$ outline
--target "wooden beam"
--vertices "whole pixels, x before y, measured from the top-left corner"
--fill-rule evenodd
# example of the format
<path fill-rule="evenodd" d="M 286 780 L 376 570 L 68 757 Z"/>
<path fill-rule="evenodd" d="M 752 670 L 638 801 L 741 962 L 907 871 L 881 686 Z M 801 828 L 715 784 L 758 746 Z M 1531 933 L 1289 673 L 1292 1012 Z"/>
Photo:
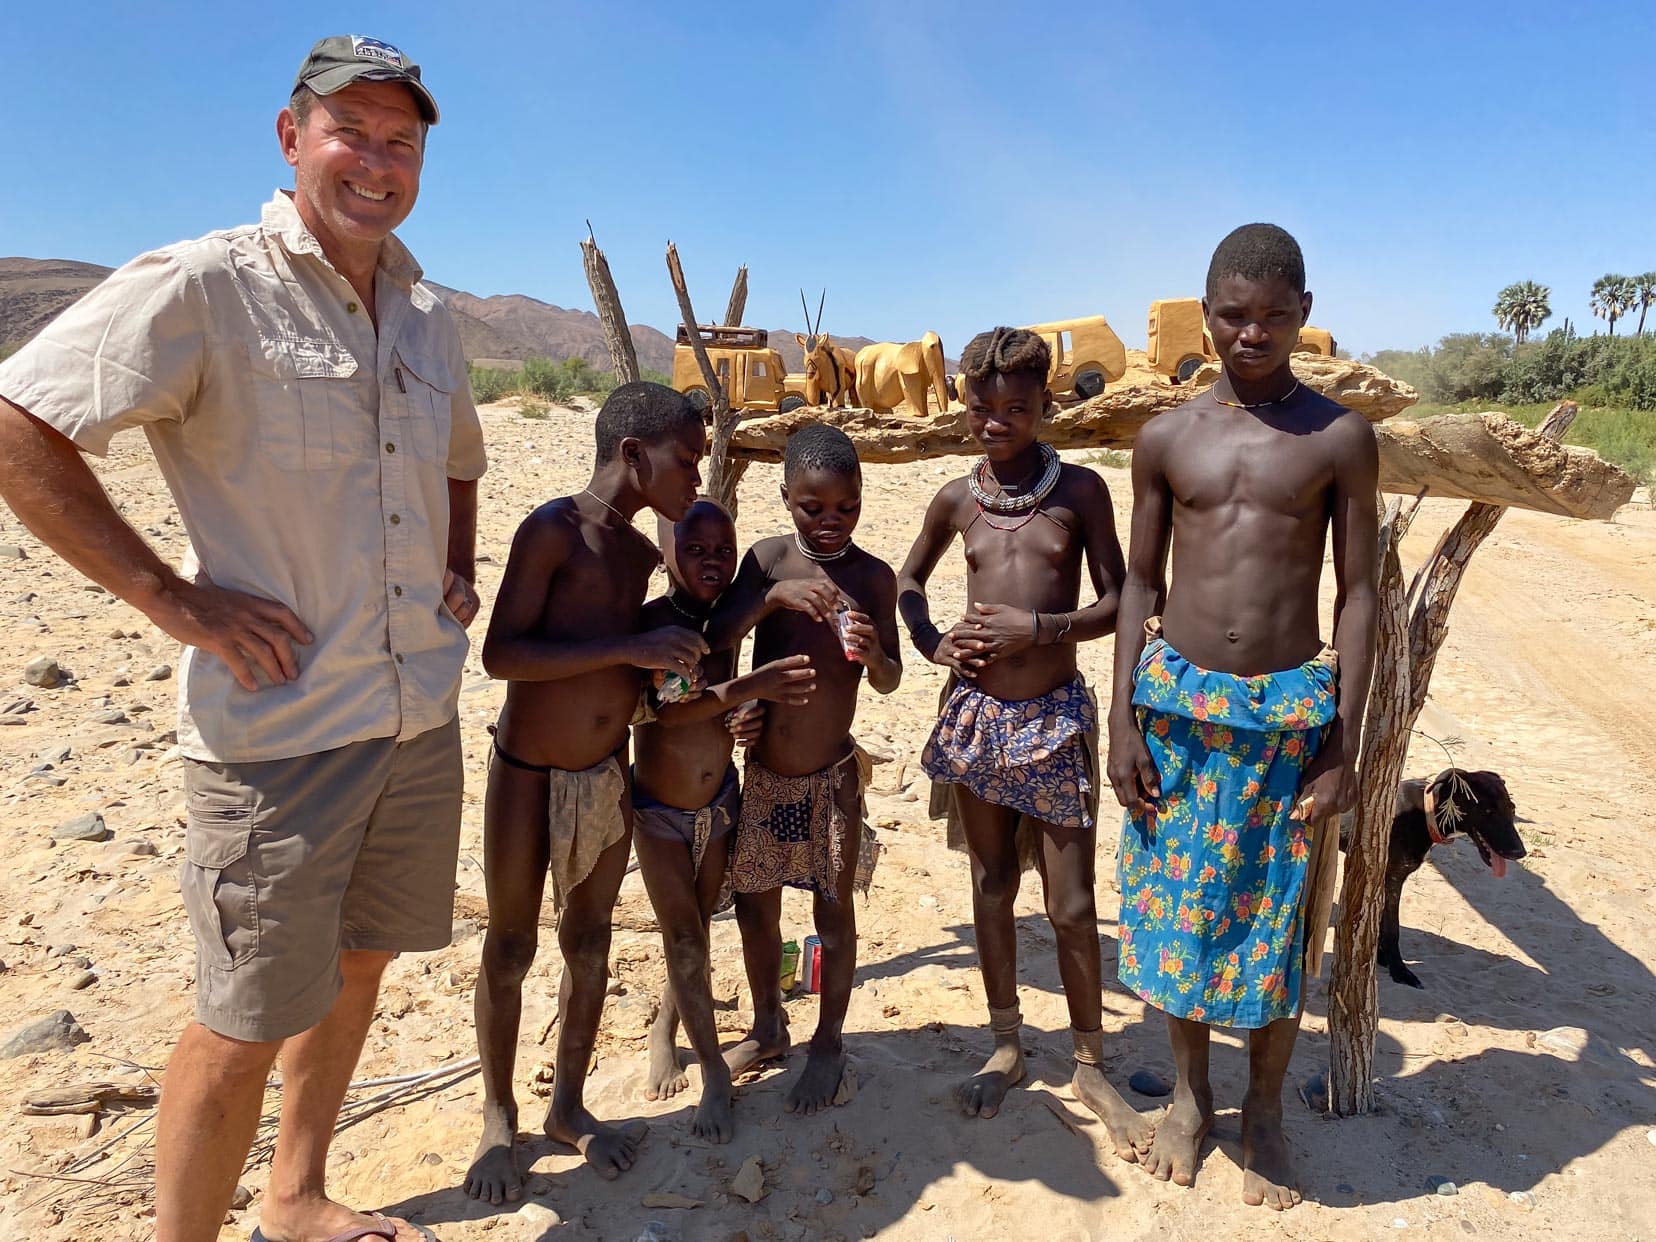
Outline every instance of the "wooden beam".
<path fill-rule="evenodd" d="M 1380 445 L 1380 486 L 1384 492 L 1414 496 L 1420 491 L 1579 518 L 1607 519 L 1630 498 L 1638 480 L 1588 450 L 1563 446 L 1499 413 L 1450 415 L 1417 424 L 1393 417 L 1416 400 L 1414 390 L 1361 363 L 1301 354 L 1292 363 L 1302 382 L 1374 421 Z M 967 429 L 964 411 L 958 407 L 917 417 L 901 413 L 878 414 L 864 409 L 805 409 L 741 421 L 731 445 L 736 457 L 778 461 L 791 432 L 816 421 L 840 427 L 851 436 L 864 463 L 888 463 L 981 452 Z M 1042 427 L 1042 438 L 1060 449 L 1131 448 L 1138 431 L 1151 418 L 1187 401 L 1197 390 L 1130 368 L 1127 380 L 1086 402 L 1056 410 Z"/>
<path fill-rule="evenodd" d="M 581 242 L 585 273 L 612 361 L 612 368 L 617 384 L 635 382 L 641 378 L 635 350 L 619 296 L 604 253 L 597 245 L 589 221 L 589 237 Z"/>

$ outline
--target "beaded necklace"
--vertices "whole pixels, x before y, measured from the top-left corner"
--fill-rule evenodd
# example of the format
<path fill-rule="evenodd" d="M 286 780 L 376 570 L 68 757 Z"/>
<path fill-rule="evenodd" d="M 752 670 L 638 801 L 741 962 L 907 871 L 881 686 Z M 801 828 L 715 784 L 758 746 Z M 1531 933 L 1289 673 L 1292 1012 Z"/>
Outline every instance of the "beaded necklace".
<path fill-rule="evenodd" d="M 800 534 L 796 530 L 795 537 L 796 546 L 801 553 L 810 560 L 817 563 L 827 563 L 840 560 L 849 553 L 854 545 L 849 539 L 839 551 L 832 553 L 821 553 L 814 550 L 808 545 Z"/>
<path fill-rule="evenodd" d="M 988 456 L 981 458 L 968 475 L 969 489 L 980 510 L 986 514 L 993 513 L 1005 515 L 1020 514 L 1037 509 L 1056 486 L 1061 473 L 1062 463 L 1057 451 L 1043 441 L 1039 446 L 1043 460 L 1043 469 L 1034 485 L 1016 495 L 1008 495 L 1003 486 L 995 492 L 990 492 L 985 484 L 991 470 Z"/>
<path fill-rule="evenodd" d="M 1250 410 L 1285 403 L 1298 391 L 1300 384 L 1297 378 L 1292 387 L 1282 397 L 1254 403 L 1244 403 L 1226 400 L 1217 396 L 1215 390 L 1213 397 L 1216 403 L 1227 407 Z"/>

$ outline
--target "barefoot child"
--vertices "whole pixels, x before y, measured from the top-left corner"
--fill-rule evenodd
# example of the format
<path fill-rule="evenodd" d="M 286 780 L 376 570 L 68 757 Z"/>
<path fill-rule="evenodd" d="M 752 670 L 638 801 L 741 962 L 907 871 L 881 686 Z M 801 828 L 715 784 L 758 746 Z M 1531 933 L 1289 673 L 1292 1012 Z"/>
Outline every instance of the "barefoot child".
<path fill-rule="evenodd" d="M 899 579 L 901 610 L 917 650 L 952 673 L 939 721 L 922 755 L 923 768 L 951 795 L 972 864 L 974 924 L 995 1047 L 983 1069 L 959 1087 L 959 1103 L 968 1116 L 995 1117 L 1008 1090 L 1023 1078 L 1014 912 L 1020 881 L 1020 839 L 1028 842 L 1042 877 L 1072 1028 L 1075 1093 L 1105 1121 L 1120 1158 L 1133 1161 L 1148 1144 L 1151 1128 L 1108 1083 L 1102 1071 L 1101 959 L 1094 895 L 1097 709 L 1077 669 L 1077 644 L 1112 632 L 1123 568 L 1108 491 L 1095 471 L 1062 462 L 1037 436 L 1048 403 L 1049 346 L 1038 334 L 999 327 L 972 339 L 962 355 L 960 377 L 970 430 L 986 452 L 968 476 L 946 484 L 932 502 Z M 957 534 L 962 537 L 967 568 L 967 614 L 944 633 L 929 616 L 924 585 Z M 1097 599 L 1077 609 L 1083 559 Z"/>
<path fill-rule="evenodd" d="M 813 424 L 792 435 L 785 450 L 782 495 L 795 524 L 795 534 L 762 540 L 748 552 L 732 588 L 716 608 L 707 632 L 713 650 L 732 648 L 757 624 L 753 663 L 806 654 L 816 674 L 808 705 L 774 704 L 746 763 L 741 817 L 730 865 L 755 1016 L 752 1034 L 726 1056 L 734 1073 L 788 1050 L 779 979 L 781 885 L 799 886 L 814 893 L 814 919 L 823 954 L 820 1016 L 806 1065 L 786 1098 L 786 1111 L 809 1115 L 833 1103 L 845 1064 L 842 1031 L 855 973 L 856 939 L 853 887 L 866 887 L 873 846 L 863 822 L 862 780 L 851 732 L 863 670 L 876 690 L 889 695 L 902 677 L 895 617 L 895 578 L 890 567 L 851 542 L 861 506 L 861 472 L 853 444 L 838 429 Z"/>
<path fill-rule="evenodd" d="M 1110 716 L 1108 774 L 1118 800 L 1128 809 L 1119 853 L 1121 980 L 1166 1015 L 1177 1076 L 1172 1104 L 1143 1163 L 1151 1175 L 1189 1186 L 1214 1111 L 1208 1069 L 1210 1026 L 1249 1030 L 1249 1085 L 1242 1112 L 1244 1201 L 1282 1210 L 1300 1202 L 1282 1128 L 1281 1089 L 1299 1026 L 1304 972 L 1319 959 L 1332 885 L 1337 815 L 1356 800 L 1355 764 L 1375 639 L 1377 441 L 1365 418 L 1299 385 L 1289 366 L 1291 351 L 1311 306 L 1299 246 L 1279 227 L 1255 224 L 1237 229 L 1218 246 L 1208 272 L 1203 310 L 1225 373 L 1212 389 L 1146 425 L 1134 446 L 1131 558 L 1121 603 Z M 1320 640 L 1318 588 L 1330 530 L 1337 587 L 1333 650 Z M 1171 539 L 1178 559 L 1169 589 L 1165 569 Z"/>
<path fill-rule="evenodd" d="M 511 1085 L 521 1010 L 521 984 L 534 957 L 545 879 L 551 875 L 563 963 L 554 1094 L 544 1126 L 547 1136 L 579 1149 L 600 1175 L 611 1179 L 632 1165 L 639 1136 L 601 1124 L 585 1110 L 582 1094 L 605 994 L 612 911 L 629 856 L 632 818 L 627 760 L 628 727 L 639 699 L 643 670 L 664 669 L 691 678 L 707 644 L 688 626 L 639 631 L 640 609 L 659 553 L 630 520 L 644 506 L 676 521 L 694 502 L 705 435 L 701 416 L 682 396 L 658 384 L 628 383 L 611 392 L 597 416 L 593 480 L 579 494 L 547 502 L 527 517 L 516 533 L 483 651 L 486 671 L 509 682 L 494 744 L 485 809 L 485 870 L 489 916 L 475 1005 L 485 1095 L 483 1136 L 465 1183 L 469 1195 L 494 1202 L 521 1196 L 523 1179 L 514 1154 L 517 1112 Z"/>
<path fill-rule="evenodd" d="M 686 1086 L 674 1039 L 681 1017 L 702 1068 L 704 1094 L 690 1126 L 695 1136 L 724 1144 L 733 1134 L 730 1073 L 720 1053 L 712 1009 L 708 954 L 709 922 L 723 899 L 728 904 L 727 864 L 741 800 L 732 757 L 734 740 L 725 718 L 748 700 L 775 700 L 800 705 L 808 702 L 814 673 L 808 656 L 791 656 L 732 679 L 734 653 L 722 650 L 702 657 L 700 672 L 710 687 L 691 699 L 657 705 L 654 721 L 635 727 L 634 839 L 641 872 L 662 932 L 668 975 L 658 1016 L 650 1031 L 647 1099 L 671 1097 Z M 736 568 L 735 527 L 728 513 L 713 500 L 698 500 L 678 524 L 661 523 L 670 592 L 644 606 L 640 628 L 683 627 L 701 633 L 709 609 L 732 581 Z"/>

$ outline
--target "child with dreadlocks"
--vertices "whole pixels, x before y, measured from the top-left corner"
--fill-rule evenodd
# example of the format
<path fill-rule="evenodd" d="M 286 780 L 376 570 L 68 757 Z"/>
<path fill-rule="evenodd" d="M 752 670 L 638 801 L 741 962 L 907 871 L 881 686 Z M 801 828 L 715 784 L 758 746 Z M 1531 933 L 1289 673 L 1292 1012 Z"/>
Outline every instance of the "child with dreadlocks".
<path fill-rule="evenodd" d="M 781 1004 L 781 886 L 790 885 L 812 891 L 815 923 L 823 951 L 820 1014 L 806 1065 L 786 1097 L 786 1111 L 808 1116 L 832 1104 L 845 1066 L 842 1033 L 857 961 L 853 888 L 866 889 L 873 858 L 873 837 L 863 822 L 861 759 L 850 734 L 863 672 L 876 690 L 887 695 L 897 688 L 902 674 L 895 614 L 896 579 L 890 567 L 852 542 L 861 507 L 861 467 L 849 437 L 835 428 L 812 424 L 790 437 L 785 452 L 781 496 L 795 524 L 794 534 L 761 540 L 747 553 L 733 585 L 715 608 L 705 632 L 712 651 L 732 649 L 756 626 L 753 665 L 797 655 L 807 655 L 816 675 L 808 704 L 772 703 L 745 765 L 741 813 L 730 868 L 755 1015 L 752 1033 L 725 1057 L 734 1073 L 787 1052 L 789 1040 Z"/>
<path fill-rule="evenodd" d="M 1249 1084 L 1242 1111 L 1243 1201 L 1282 1210 L 1300 1202 L 1283 1131 L 1281 1090 L 1302 1014 L 1304 976 L 1317 968 L 1332 894 L 1338 815 L 1356 800 L 1355 765 L 1375 639 L 1377 447 L 1366 419 L 1299 384 L 1289 363 L 1311 303 L 1298 243 L 1279 227 L 1254 223 L 1235 230 L 1216 248 L 1206 277 L 1205 320 L 1225 370 L 1212 389 L 1146 424 L 1134 445 L 1131 559 L 1121 598 L 1109 727 L 1108 779 L 1127 813 L 1120 849 L 1120 979 L 1165 1014 L 1177 1073 L 1173 1101 L 1142 1164 L 1155 1177 L 1191 1185 L 1214 1110 L 1208 1070 L 1210 1026 L 1249 1031 Z M 1333 649 L 1320 639 L 1319 585 L 1331 532 L 1336 588 Z M 1170 543 L 1178 549 L 1171 586 L 1166 578 Z"/>
<path fill-rule="evenodd" d="M 1077 1095 L 1105 1121 L 1119 1158 L 1131 1161 L 1148 1148 L 1151 1127 L 1106 1080 L 1102 1070 L 1101 956 L 1094 895 L 1097 788 L 1097 708 L 1077 669 L 1077 645 L 1113 632 L 1123 567 L 1108 490 L 1095 471 L 1061 462 L 1056 451 L 1037 437 L 1048 403 L 1049 346 L 1037 333 L 999 327 L 973 338 L 962 354 L 960 380 L 969 428 L 985 452 L 967 476 L 946 484 L 932 502 L 899 578 L 900 609 L 917 650 L 951 671 L 938 723 L 922 755 L 924 769 L 949 797 L 972 863 L 974 923 L 995 1048 L 981 1070 L 958 1088 L 959 1104 L 968 1116 L 993 1117 L 1026 1070 L 1020 1039 L 1014 908 L 1025 858 L 1040 871 L 1071 1020 Z M 963 539 L 967 576 L 967 614 L 944 631 L 930 617 L 924 585 L 957 534 Z M 1078 609 L 1083 560 L 1096 598 Z"/>

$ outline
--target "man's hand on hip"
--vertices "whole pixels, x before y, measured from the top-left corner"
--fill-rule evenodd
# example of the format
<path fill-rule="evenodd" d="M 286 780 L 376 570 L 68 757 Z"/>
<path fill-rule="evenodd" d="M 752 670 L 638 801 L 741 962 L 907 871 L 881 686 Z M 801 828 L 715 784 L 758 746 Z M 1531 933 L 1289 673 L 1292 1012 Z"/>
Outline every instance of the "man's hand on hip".
<path fill-rule="evenodd" d="M 468 627 L 476 617 L 480 608 L 480 600 L 469 581 L 450 570 L 445 570 L 443 583 L 444 603 L 463 627 Z"/>
<path fill-rule="evenodd" d="M 176 581 L 166 593 L 166 602 L 150 610 L 150 619 L 176 640 L 217 656 L 224 662 L 244 689 L 255 692 L 262 687 L 255 670 L 264 673 L 266 684 L 279 685 L 296 680 L 300 673 L 295 644 L 310 645 L 314 636 L 290 609 L 278 602 L 217 586 L 203 574 L 196 582 Z"/>

